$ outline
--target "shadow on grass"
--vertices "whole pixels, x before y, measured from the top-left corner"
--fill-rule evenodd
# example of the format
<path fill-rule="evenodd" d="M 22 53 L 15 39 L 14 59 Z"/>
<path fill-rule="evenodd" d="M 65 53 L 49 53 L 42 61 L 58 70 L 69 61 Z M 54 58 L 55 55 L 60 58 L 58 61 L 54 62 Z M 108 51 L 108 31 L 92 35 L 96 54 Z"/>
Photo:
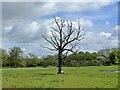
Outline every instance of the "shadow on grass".
<path fill-rule="evenodd" d="M 120 73 L 120 70 L 101 70 L 99 71 L 106 72 L 111 72 Z"/>
<path fill-rule="evenodd" d="M 37 75 L 54 75 L 56 74 L 48 73 L 40 73 Z"/>

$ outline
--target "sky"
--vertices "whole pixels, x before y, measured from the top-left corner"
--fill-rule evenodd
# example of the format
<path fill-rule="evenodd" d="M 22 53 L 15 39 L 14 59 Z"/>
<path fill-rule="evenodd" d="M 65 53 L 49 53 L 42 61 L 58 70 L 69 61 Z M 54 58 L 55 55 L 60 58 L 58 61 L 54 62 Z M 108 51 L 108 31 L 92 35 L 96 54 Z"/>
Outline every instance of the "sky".
<path fill-rule="evenodd" d="M 75 25 L 78 18 L 79 18 L 81 22 L 81 25 L 84 30 L 86 34 L 84 39 L 83 40 L 79 42 L 78 46 L 80 51 L 87 51 L 92 52 L 96 51 L 96 52 L 101 49 L 112 48 L 117 48 L 118 46 L 118 4 L 119 3 L 108 0 L 107 1 L 101 0 L 101 2 L 84 2 L 73 2 L 75 1 L 69 2 L 18 2 L 17 1 L 13 2 L 2 2 L 2 30 L 0 26 L 0 29 L 2 32 L 0 39 L 1 41 L 2 39 L 2 44 L 0 44 L 0 47 L 6 49 L 4 50 L 8 50 L 14 46 L 17 46 L 21 48 L 25 54 L 31 53 L 41 57 L 44 56 L 51 54 L 55 54 L 57 52 L 53 52 L 41 47 L 40 44 L 43 46 L 50 46 L 49 42 L 48 44 L 42 37 L 41 34 L 42 32 L 45 36 L 49 37 L 50 33 L 50 27 L 55 25 L 53 17 L 61 18 L 62 17 L 75 23 Z"/>

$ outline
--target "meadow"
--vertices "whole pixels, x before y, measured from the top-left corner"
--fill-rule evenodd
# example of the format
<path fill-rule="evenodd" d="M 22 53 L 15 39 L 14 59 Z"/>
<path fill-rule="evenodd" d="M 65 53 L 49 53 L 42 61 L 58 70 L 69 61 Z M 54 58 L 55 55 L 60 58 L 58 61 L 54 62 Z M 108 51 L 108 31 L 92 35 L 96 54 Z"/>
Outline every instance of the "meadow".
<path fill-rule="evenodd" d="M 118 66 L 116 65 L 113 66 L 93 66 L 75 67 L 63 67 L 63 69 L 65 73 L 63 74 L 57 74 L 57 67 L 49 67 L 43 68 L 43 67 L 25 68 L 3 68 L 2 71 L 2 81 L 3 79 L 2 86 L 4 88 L 117 88 L 118 86 L 118 73 L 114 72 L 106 72 L 102 70 L 118 70 Z"/>

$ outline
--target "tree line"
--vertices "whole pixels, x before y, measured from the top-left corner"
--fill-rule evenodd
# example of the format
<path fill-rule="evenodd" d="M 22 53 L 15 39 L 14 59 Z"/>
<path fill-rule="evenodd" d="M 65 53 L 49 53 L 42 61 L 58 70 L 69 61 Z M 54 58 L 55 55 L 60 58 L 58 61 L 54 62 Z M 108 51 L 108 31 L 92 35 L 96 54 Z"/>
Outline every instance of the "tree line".
<path fill-rule="evenodd" d="M 58 66 L 58 64 L 57 55 L 50 55 L 44 56 L 40 58 L 37 56 L 33 54 L 31 54 L 25 55 L 21 48 L 16 46 L 12 48 L 11 47 L 9 51 L 7 51 L 1 48 L 0 51 L 1 55 L 0 57 L 2 61 L 2 67 L 9 67 L 13 68 L 22 67 L 35 67 L 40 66 L 44 67 L 51 66 Z M 112 49 L 104 49 L 100 50 L 97 52 L 91 52 L 93 53 L 87 52 L 83 52 L 81 51 L 77 53 L 71 54 L 70 54 L 63 60 L 62 65 L 65 66 L 70 67 L 87 66 L 98 66 L 105 65 L 103 66 L 110 65 L 119 64 L 120 62 L 120 51 L 118 49 L 114 48 Z M 64 56 L 64 55 L 65 54 L 61 55 Z"/>

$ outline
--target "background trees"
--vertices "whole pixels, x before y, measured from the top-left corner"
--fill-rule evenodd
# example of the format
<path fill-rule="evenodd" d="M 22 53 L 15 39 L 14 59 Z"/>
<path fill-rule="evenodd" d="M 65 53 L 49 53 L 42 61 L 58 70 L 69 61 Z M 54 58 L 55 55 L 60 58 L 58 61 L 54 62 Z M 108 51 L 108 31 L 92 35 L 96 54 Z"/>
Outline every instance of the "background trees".
<path fill-rule="evenodd" d="M 11 48 L 9 51 L 3 50 L 5 49 L 0 49 L 0 54 L 1 54 L 0 58 L 2 61 L 2 63 L 1 63 L 3 67 L 16 67 L 14 68 L 19 67 L 39 67 L 56 66 L 57 68 L 57 63 L 58 63 L 56 56 L 57 55 L 50 55 L 44 56 L 40 58 L 37 56 L 33 54 L 24 55 L 24 53 L 23 53 L 21 48 L 19 47 L 15 47 Z M 115 49 L 109 49 L 110 51 L 110 53 L 108 57 L 105 56 L 105 55 L 97 53 L 98 52 L 89 53 L 91 52 L 83 52 L 81 51 L 74 54 L 70 54 L 65 58 L 67 59 L 63 60 L 62 65 L 66 67 L 67 65 L 67 67 L 71 67 L 88 66 L 97 66 L 106 65 L 104 66 L 108 65 L 112 65 L 116 64 L 115 65 L 120 63 L 120 52 L 119 50 L 114 48 Z M 62 57 L 66 56 L 63 53 Z"/>
<path fill-rule="evenodd" d="M 0 49 L 0 55 L 1 53 L 0 58 L 2 62 L 2 65 L 5 66 L 9 66 L 9 62 L 8 59 L 9 55 L 8 55 L 7 51 L 3 50 L 5 49 Z"/>
<path fill-rule="evenodd" d="M 43 57 L 43 63 L 44 67 L 47 66 L 57 66 L 57 62 L 56 57 L 55 55 L 48 55 L 45 57 Z"/>
<path fill-rule="evenodd" d="M 119 59 L 120 51 L 116 49 L 113 49 L 110 54 L 109 57 L 111 63 L 114 64 L 118 64 L 119 63 Z"/>
<path fill-rule="evenodd" d="M 11 67 L 15 67 L 19 66 L 20 60 L 22 56 L 22 52 L 21 48 L 17 47 L 14 47 L 10 49 L 9 54 L 9 64 Z"/>

